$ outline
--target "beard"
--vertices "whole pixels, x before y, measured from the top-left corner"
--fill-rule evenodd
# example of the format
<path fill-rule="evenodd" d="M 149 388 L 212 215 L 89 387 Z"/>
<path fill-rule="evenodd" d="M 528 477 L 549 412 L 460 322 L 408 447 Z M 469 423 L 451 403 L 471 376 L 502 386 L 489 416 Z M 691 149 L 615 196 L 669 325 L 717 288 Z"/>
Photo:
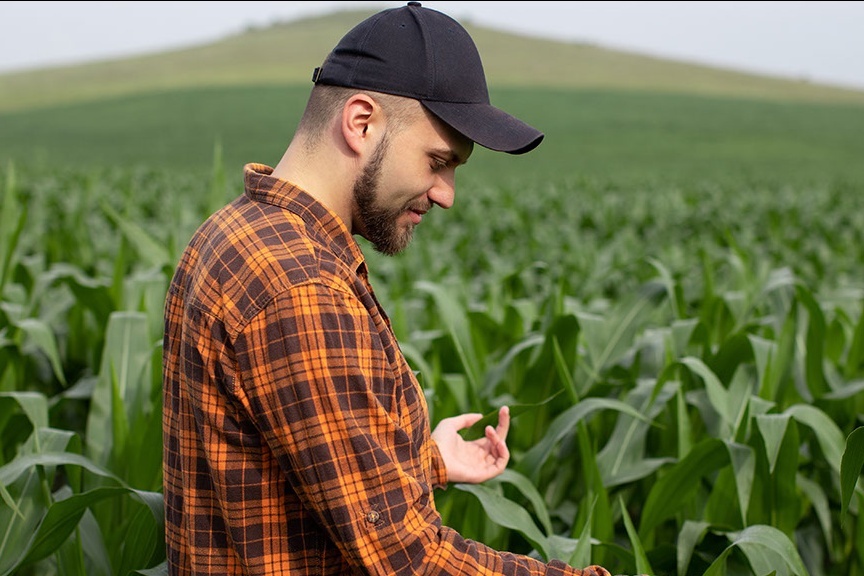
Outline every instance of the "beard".
<path fill-rule="evenodd" d="M 394 255 L 405 249 L 412 239 L 414 226 L 400 227 L 397 220 L 411 206 L 408 204 L 395 208 L 378 205 L 378 192 L 382 167 L 389 147 L 389 141 L 385 136 L 354 183 L 353 196 L 357 211 L 358 227 L 362 236 L 370 242 L 376 251 L 386 255 Z"/>

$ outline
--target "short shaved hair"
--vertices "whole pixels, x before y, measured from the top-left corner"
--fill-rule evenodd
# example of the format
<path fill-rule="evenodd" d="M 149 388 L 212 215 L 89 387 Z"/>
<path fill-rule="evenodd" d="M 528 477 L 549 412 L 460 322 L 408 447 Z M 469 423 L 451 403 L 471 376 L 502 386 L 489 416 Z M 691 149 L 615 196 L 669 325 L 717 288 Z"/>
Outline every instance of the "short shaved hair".
<path fill-rule="evenodd" d="M 422 105 L 416 100 L 409 98 L 379 92 L 336 86 L 319 84 L 313 88 L 297 130 L 305 138 L 307 145 L 313 145 L 329 126 L 336 115 L 341 113 L 343 106 L 350 96 L 359 93 L 366 93 L 375 100 L 380 106 L 387 118 L 388 124 L 388 130 L 398 130 L 410 124 L 422 111 Z"/>

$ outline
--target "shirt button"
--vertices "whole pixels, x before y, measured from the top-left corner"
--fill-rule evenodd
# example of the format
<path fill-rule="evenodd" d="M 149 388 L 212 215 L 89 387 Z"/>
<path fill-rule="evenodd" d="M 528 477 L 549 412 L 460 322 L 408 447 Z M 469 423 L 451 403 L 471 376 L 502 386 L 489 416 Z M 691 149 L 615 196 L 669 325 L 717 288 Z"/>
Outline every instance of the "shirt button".
<path fill-rule="evenodd" d="M 366 521 L 371 524 L 373 524 L 377 523 L 380 519 L 380 513 L 376 511 L 372 511 L 368 512 L 366 516 Z"/>

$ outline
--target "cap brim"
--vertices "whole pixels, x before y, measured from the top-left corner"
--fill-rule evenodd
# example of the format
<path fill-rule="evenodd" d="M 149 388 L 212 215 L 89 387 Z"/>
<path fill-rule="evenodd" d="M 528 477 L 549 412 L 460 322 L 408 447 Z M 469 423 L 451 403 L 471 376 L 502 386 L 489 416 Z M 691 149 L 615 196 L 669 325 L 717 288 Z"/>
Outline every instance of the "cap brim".
<path fill-rule="evenodd" d="M 515 154 L 524 154 L 536 148 L 544 138 L 544 134 L 526 123 L 489 104 L 481 103 L 458 103 L 422 100 L 422 104 L 445 123 L 474 142 L 488 149 Z"/>

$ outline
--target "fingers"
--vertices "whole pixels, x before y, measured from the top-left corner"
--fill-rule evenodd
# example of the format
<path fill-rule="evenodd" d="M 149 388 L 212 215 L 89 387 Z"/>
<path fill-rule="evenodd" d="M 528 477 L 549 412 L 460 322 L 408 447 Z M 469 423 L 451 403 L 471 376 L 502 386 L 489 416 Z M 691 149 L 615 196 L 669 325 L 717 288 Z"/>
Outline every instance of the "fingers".
<path fill-rule="evenodd" d="M 504 465 L 509 459 L 509 452 L 505 440 L 499 435 L 497 431 L 490 426 L 488 426 L 485 431 L 485 436 L 489 443 L 488 446 L 488 453 L 494 457 L 497 463 L 503 461 Z"/>
<path fill-rule="evenodd" d="M 498 425 L 496 429 L 498 435 L 502 441 L 505 441 L 509 430 L 510 422 L 510 414 L 509 407 L 504 406 L 499 409 L 499 418 Z"/>
<path fill-rule="evenodd" d="M 496 460 L 496 465 L 506 466 L 509 459 L 509 451 L 506 444 L 506 437 L 509 430 L 510 420 L 509 408 L 505 406 L 499 410 L 499 422 L 497 428 L 487 427 L 484 434 L 489 442 L 489 452 Z"/>

